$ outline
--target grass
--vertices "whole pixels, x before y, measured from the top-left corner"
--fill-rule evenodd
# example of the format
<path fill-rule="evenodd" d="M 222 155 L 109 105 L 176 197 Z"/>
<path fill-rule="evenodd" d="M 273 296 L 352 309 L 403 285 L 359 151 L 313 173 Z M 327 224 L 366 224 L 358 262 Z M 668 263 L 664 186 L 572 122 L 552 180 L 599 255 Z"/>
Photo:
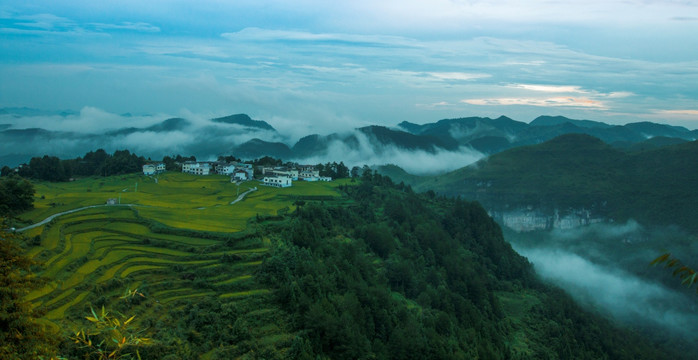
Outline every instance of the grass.
<path fill-rule="evenodd" d="M 28 223 L 35 223 L 57 213 L 86 206 L 104 204 L 108 198 L 120 198 L 122 204 L 130 203 L 136 206 L 101 206 L 59 216 L 50 223 L 27 231 L 26 236 L 41 236 L 41 245 L 28 249 L 28 254 L 43 263 L 43 270 L 38 274 L 48 280 L 44 286 L 29 293 L 25 298 L 47 312 L 42 321 L 55 328 L 71 329 L 84 322 L 84 315 L 76 315 L 102 298 L 108 308 L 122 300 L 126 288 L 137 288 L 146 293 L 147 317 L 156 320 L 175 308 L 180 300 L 195 300 L 209 295 L 253 310 L 267 307 L 269 289 L 260 288 L 253 275 L 271 243 L 268 234 L 255 235 L 252 219 L 258 217 L 274 217 L 281 211 L 293 211 L 295 200 L 316 201 L 338 199 L 342 196 L 337 187 L 346 182 L 295 182 L 292 187 L 281 189 L 265 187 L 254 180 L 240 185 L 240 192 L 256 186 L 258 190 L 248 194 L 244 200 L 230 205 L 237 197 L 237 187 L 224 176 L 201 177 L 178 173 L 160 174 L 158 185 L 149 178 L 139 175 L 89 178 L 67 183 L 36 183 L 35 209 L 21 215 Z M 292 337 L 275 326 L 259 332 L 273 342 Z M 224 255 L 232 255 L 222 263 Z M 202 289 L 197 281 L 206 284 Z M 196 273 L 194 279 L 186 276 Z"/>

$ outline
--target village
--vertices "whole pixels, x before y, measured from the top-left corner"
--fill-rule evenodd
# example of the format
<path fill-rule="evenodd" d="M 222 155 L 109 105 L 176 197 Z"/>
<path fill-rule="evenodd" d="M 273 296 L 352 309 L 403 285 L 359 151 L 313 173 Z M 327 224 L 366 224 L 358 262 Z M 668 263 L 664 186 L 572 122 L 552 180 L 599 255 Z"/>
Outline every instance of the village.
<path fill-rule="evenodd" d="M 196 175 L 205 176 L 214 174 L 230 176 L 232 182 L 239 182 L 252 180 L 256 178 L 262 182 L 262 185 L 281 188 L 291 187 L 294 181 L 306 181 L 310 182 L 323 181 L 327 182 L 332 181 L 332 177 L 320 176 L 320 172 L 314 165 L 299 165 L 290 163 L 285 166 L 255 166 L 245 163 L 218 161 L 187 161 L 181 164 L 181 172 Z M 156 175 L 166 171 L 165 163 L 149 163 L 142 166 L 143 175 Z"/>

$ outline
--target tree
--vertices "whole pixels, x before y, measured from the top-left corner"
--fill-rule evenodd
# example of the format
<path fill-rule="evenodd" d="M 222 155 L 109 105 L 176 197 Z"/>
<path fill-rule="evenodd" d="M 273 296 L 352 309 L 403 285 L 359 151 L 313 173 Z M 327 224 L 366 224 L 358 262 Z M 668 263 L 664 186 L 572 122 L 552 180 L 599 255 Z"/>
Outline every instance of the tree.
<path fill-rule="evenodd" d="M 34 194 L 35 190 L 32 184 L 28 181 L 18 176 L 0 177 L 0 215 L 8 215 L 27 210 L 33 208 Z"/>
<path fill-rule="evenodd" d="M 38 316 L 35 310 L 28 302 L 23 300 L 24 296 L 32 289 L 38 285 L 38 280 L 30 271 L 30 267 L 35 262 L 23 255 L 23 250 L 15 243 L 21 238 L 15 233 L 10 233 L 3 231 L 8 226 L 4 220 L 0 218 L 0 359 L 20 359 L 53 358 L 56 353 L 56 340 L 36 320 Z"/>

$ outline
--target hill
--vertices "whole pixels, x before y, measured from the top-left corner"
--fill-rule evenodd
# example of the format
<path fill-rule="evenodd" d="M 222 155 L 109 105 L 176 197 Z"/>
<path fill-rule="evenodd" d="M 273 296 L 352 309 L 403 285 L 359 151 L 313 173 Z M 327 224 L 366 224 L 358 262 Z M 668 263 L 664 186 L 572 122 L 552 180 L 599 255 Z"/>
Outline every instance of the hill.
<path fill-rule="evenodd" d="M 211 119 L 212 122 L 217 123 L 232 124 L 239 125 L 250 128 L 272 131 L 277 132 L 274 128 L 266 122 L 261 120 L 254 120 L 250 118 L 247 114 L 237 114 L 233 115 Z"/>
<path fill-rule="evenodd" d="M 435 136 L 444 141 L 456 141 L 462 146 L 467 146 L 486 154 L 494 154 L 507 149 L 521 146 L 538 144 L 566 134 L 585 134 L 596 137 L 609 144 L 635 144 L 658 136 L 691 141 L 698 137 L 698 132 L 689 130 L 683 127 L 644 122 L 634 123 L 623 125 L 612 125 L 596 121 L 571 119 L 561 116 L 541 116 L 528 123 L 520 122 L 503 116 L 495 119 L 475 117 L 452 119 L 446 119 L 431 123 L 420 125 L 402 121 L 398 126 L 408 132 L 414 134 Z M 620 145 L 626 147 L 631 145 Z"/>
<path fill-rule="evenodd" d="M 534 208 L 548 214 L 569 209 L 586 209 L 601 217 L 622 221 L 632 218 L 643 223 L 663 225 L 678 225 L 692 231 L 698 230 L 694 220 L 698 212 L 698 196 L 691 187 L 698 179 L 698 168 L 694 165 L 698 159 L 698 142 L 686 142 L 658 147 L 648 146 L 648 150 L 629 152 L 618 150 L 592 136 L 580 134 L 568 134 L 541 144 L 515 148 L 491 156 L 471 166 L 440 176 L 407 180 L 419 190 L 431 190 L 450 196 L 461 196 L 479 201 L 491 211 L 501 211 L 505 209 Z"/>
<path fill-rule="evenodd" d="M 578 308 L 567 295 L 538 281 L 529 263 L 510 248 L 497 225 L 477 203 L 417 195 L 405 187 L 368 173 L 357 183 L 303 183 L 287 189 L 260 188 L 242 202 L 229 205 L 236 188 L 224 177 L 198 177 L 181 174 L 163 174 L 157 183 L 143 176 L 87 179 L 67 184 L 37 184 L 37 209 L 22 215 L 33 220 L 78 205 L 93 204 L 106 196 L 121 195 L 122 201 L 144 206 L 107 206 L 64 215 L 27 233 L 28 254 L 45 265 L 41 273 L 49 282 L 26 297 L 34 306 L 48 310 L 44 320 L 73 335 L 75 326 L 86 326 L 85 311 L 102 305 L 124 314 L 135 315 L 134 325 L 145 329 L 155 343 L 138 348 L 142 359 L 224 359 L 261 356 L 270 359 L 315 357 L 339 359 L 374 358 L 382 359 L 421 358 L 602 358 L 637 359 L 682 358 L 681 349 L 664 348 Z M 66 340 L 61 351 L 67 357 L 79 357 L 85 350 Z M 138 180 L 138 192 L 128 189 Z"/>

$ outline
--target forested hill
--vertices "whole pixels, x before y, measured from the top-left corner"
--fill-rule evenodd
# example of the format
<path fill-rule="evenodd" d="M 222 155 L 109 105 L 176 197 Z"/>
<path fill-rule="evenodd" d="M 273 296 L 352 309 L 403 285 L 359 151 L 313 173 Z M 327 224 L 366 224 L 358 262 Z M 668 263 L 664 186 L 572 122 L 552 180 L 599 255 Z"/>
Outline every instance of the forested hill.
<path fill-rule="evenodd" d="M 698 193 L 693 190 L 698 180 L 698 141 L 668 145 L 641 151 L 623 151 L 616 149 L 594 137 L 582 134 L 567 134 L 541 144 L 511 149 L 491 156 L 475 164 L 444 175 L 421 178 L 403 176 L 394 168 L 387 169 L 391 175 L 410 183 L 419 191 L 433 191 L 450 196 L 461 196 L 481 202 L 488 210 L 502 210 L 508 208 L 533 207 L 541 211 L 547 211 L 586 208 L 600 216 L 622 221 L 632 218 L 646 224 L 677 225 L 692 231 L 698 230 L 698 223 L 694 220 L 698 214 Z"/>
<path fill-rule="evenodd" d="M 582 310 L 562 291 L 543 285 L 537 278 L 530 264 L 506 243 L 498 226 L 478 203 L 415 194 L 408 186 L 393 184 L 389 178 L 367 172 L 360 185 L 343 187 L 348 197 L 344 203 L 297 202 L 298 210 L 282 223 L 270 224 L 262 230 L 278 239 L 258 274 L 258 279 L 274 290 L 274 299 L 291 318 L 289 330 L 298 334 L 286 354 L 289 358 L 313 359 L 317 356 L 339 359 L 377 358 L 382 359 L 601 359 L 652 359 L 681 357 L 679 350 L 666 350 L 628 331 L 618 329 L 599 317 Z"/>

